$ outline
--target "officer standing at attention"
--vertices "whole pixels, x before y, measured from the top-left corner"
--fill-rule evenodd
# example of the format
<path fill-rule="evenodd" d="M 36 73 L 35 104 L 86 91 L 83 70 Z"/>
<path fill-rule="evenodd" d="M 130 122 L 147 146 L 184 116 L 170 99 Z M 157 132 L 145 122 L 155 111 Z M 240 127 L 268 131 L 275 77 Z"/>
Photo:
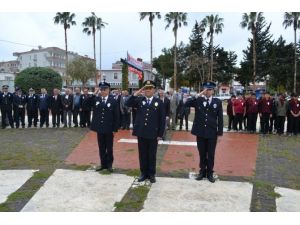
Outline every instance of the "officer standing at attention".
<path fill-rule="evenodd" d="M 213 176 L 214 160 L 215 156 L 215 152 L 218 136 L 223 136 L 223 113 L 222 104 L 221 100 L 212 97 L 216 84 L 212 82 L 207 82 L 203 84 L 204 90 L 200 93 L 198 98 L 193 98 L 187 101 L 185 105 L 188 107 L 195 107 L 195 116 L 191 133 L 197 137 L 197 145 L 200 157 L 200 170 L 199 174 L 195 180 L 201 180 L 206 177 L 207 177 L 210 182 L 214 183 L 215 179 Z M 205 95 L 202 97 L 201 95 Z"/>
<path fill-rule="evenodd" d="M 135 123 L 133 130 L 133 135 L 138 137 L 138 142 L 139 156 L 141 175 L 138 179 L 138 182 L 141 182 L 147 179 L 149 179 L 152 184 L 156 182 L 155 176 L 156 172 L 156 157 L 158 142 L 158 140 L 162 138 L 164 133 L 165 127 L 166 118 L 165 113 L 165 107 L 163 103 L 160 99 L 153 96 L 155 92 L 155 84 L 152 80 L 148 80 L 143 83 L 144 87 L 139 90 L 129 97 L 126 103 L 127 106 L 137 108 Z M 145 92 L 145 96 L 137 97 L 143 91 Z"/>
<path fill-rule="evenodd" d="M 95 91 L 94 95 L 95 93 L 93 104 L 93 116 L 91 126 L 91 130 L 97 132 L 97 135 L 101 165 L 96 171 L 100 171 L 106 169 L 110 172 L 113 172 L 112 166 L 113 162 L 113 144 L 114 134 L 118 131 L 119 125 L 119 107 L 116 100 L 110 94 L 110 84 L 102 81 L 99 85 L 100 91 L 100 96 L 99 93 L 99 89 Z"/>
<path fill-rule="evenodd" d="M 9 92 L 8 91 L 9 86 L 7 85 L 3 85 L 2 87 L 3 93 L 0 94 L 0 104 L 2 119 L 2 129 L 5 129 L 7 125 L 6 122 L 6 118 L 8 118 L 11 128 L 14 128 L 13 120 L 12 115 L 13 98 L 13 94 Z"/>
<path fill-rule="evenodd" d="M 16 91 L 13 97 L 13 105 L 14 117 L 14 121 L 17 129 L 20 125 L 20 119 L 21 121 L 22 128 L 25 128 L 25 107 L 27 100 L 26 95 L 22 94 L 22 90 L 20 88 L 16 88 Z"/>
<path fill-rule="evenodd" d="M 29 129 L 32 125 L 32 119 L 33 121 L 34 127 L 37 127 L 38 113 L 39 102 L 39 98 L 35 93 L 33 88 L 30 88 L 29 90 L 29 94 L 27 98 L 27 106 L 28 124 Z"/>

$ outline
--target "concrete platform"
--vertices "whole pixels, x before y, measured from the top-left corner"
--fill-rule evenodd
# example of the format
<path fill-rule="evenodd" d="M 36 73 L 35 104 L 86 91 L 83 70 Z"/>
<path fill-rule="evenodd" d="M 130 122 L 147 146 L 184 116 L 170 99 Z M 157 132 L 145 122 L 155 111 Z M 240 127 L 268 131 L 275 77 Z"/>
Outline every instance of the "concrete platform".
<path fill-rule="evenodd" d="M 208 181 L 198 181 L 189 179 L 169 178 L 157 178 L 157 183 L 153 184 L 148 194 L 148 197 L 144 204 L 144 209 L 141 211 L 162 212 L 224 212 L 222 211 L 231 212 L 243 212 L 250 211 L 251 198 L 252 192 L 252 184 L 239 182 L 217 181 L 213 184 Z"/>
<path fill-rule="evenodd" d="M 20 188 L 26 181 L 32 177 L 35 170 L 0 170 L 0 203 L 2 203 L 6 201 L 8 196 Z"/>
<path fill-rule="evenodd" d="M 300 190 L 295 190 L 286 188 L 276 187 L 274 191 L 282 196 L 278 198 L 276 198 L 276 203 L 277 211 L 280 212 L 300 212 Z"/>
<path fill-rule="evenodd" d="M 57 169 L 54 173 L 46 182 L 44 185 L 25 206 L 22 211 L 33 212 L 90 212 L 92 211 L 97 212 L 112 211 L 115 202 L 120 201 L 131 185 L 133 181 L 133 177 L 119 174 L 106 175 L 102 175 L 94 171 L 76 171 Z"/>

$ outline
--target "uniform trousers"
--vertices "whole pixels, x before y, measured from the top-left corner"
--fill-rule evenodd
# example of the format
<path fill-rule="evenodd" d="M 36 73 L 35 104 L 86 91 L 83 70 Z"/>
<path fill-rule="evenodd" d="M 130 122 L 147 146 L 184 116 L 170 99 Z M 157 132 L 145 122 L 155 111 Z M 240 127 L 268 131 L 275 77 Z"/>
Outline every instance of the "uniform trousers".
<path fill-rule="evenodd" d="M 213 138 L 205 138 L 198 136 L 197 137 L 197 147 L 199 152 L 200 158 L 200 163 L 199 168 L 200 166 L 200 172 L 201 172 L 208 175 L 212 175 L 214 166 L 215 151 L 217 142 L 217 137 Z"/>
<path fill-rule="evenodd" d="M 265 134 L 269 131 L 269 125 L 270 117 L 270 113 L 262 113 L 262 118 L 261 116 L 262 122 L 262 133 Z"/>
<path fill-rule="evenodd" d="M 113 141 L 114 137 L 113 133 L 105 133 L 107 134 L 99 133 L 98 131 L 97 135 L 99 151 L 99 155 L 101 163 L 101 167 L 106 168 L 112 168 L 113 160 L 114 160 L 113 153 Z"/>
<path fill-rule="evenodd" d="M 156 173 L 156 156 L 158 143 L 157 139 L 150 139 L 139 137 L 138 138 L 139 160 L 140 164 L 140 170 L 142 174 L 142 175 L 149 176 L 154 176 Z"/>
<path fill-rule="evenodd" d="M 251 131 L 256 132 L 257 115 L 257 113 L 248 113 L 247 120 L 247 127 L 248 131 Z"/>
<path fill-rule="evenodd" d="M 16 125 L 16 128 L 19 128 L 20 124 L 20 120 L 21 122 L 22 127 L 25 127 L 25 108 L 17 108 L 19 109 L 15 109 L 14 112 L 14 121 Z"/>
<path fill-rule="evenodd" d="M 38 109 L 33 109 L 31 110 L 27 110 L 28 120 L 28 126 L 31 127 L 32 125 L 32 121 L 33 123 L 33 124 L 36 128 L 37 124 L 38 118 Z"/>

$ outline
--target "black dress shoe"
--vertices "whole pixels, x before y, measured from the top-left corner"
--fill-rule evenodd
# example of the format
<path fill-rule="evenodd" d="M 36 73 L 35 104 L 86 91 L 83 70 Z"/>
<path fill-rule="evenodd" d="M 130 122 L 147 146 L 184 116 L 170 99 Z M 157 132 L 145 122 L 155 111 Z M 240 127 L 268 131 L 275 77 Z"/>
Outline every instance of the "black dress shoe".
<path fill-rule="evenodd" d="M 146 180 L 147 178 L 147 176 L 145 175 L 141 175 L 138 179 L 137 181 L 140 182 L 142 182 Z"/>
<path fill-rule="evenodd" d="M 149 179 L 151 183 L 155 183 L 156 181 L 156 180 L 155 176 L 150 176 Z"/>
<path fill-rule="evenodd" d="M 200 181 L 201 180 L 206 177 L 206 173 L 204 172 L 200 172 L 196 178 L 196 180 Z"/>
<path fill-rule="evenodd" d="M 107 168 L 100 166 L 102 167 L 100 167 L 96 169 L 97 173 L 99 171 L 101 171 Z"/>
<path fill-rule="evenodd" d="M 207 179 L 212 183 L 216 182 L 215 181 L 215 177 L 214 179 L 213 174 L 209 175 L 208 175 Z"/>

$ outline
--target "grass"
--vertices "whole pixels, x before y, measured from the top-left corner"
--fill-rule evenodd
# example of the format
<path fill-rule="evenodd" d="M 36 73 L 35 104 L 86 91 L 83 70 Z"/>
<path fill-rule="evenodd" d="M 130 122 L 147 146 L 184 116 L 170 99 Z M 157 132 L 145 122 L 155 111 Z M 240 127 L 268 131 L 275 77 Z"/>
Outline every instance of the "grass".
<path fill-rule="evenodd" d="M 150 187 L 146 186 L 139 186 L 137 187 L 131 187 L 120 202 L 116 202 L 114 206 L 115 206 L 115 211 L 118 212 L 137 212 L 143 209 L 143 205 L 145 200 L 146 200 Z"/>
<path fill-rule="evenodd" d="M 34 173 L 34 174 L 22 187 L 15 192 L 8 196 L 7 200 L 4 203 L 0 204 L 0 211 L 3 212 L 13 212 L 20 211 L 25 205 L 40 188 L 53 172 L 54 171 L 38 171 Z"/>
<path fill-rule="evenodd" d="M 129 169 L 131 170 L 126 170 L 125 173 L 128 177 L 129 176 L 136 177 L 140 175 L 140 170 L 138 169 Z"/>

